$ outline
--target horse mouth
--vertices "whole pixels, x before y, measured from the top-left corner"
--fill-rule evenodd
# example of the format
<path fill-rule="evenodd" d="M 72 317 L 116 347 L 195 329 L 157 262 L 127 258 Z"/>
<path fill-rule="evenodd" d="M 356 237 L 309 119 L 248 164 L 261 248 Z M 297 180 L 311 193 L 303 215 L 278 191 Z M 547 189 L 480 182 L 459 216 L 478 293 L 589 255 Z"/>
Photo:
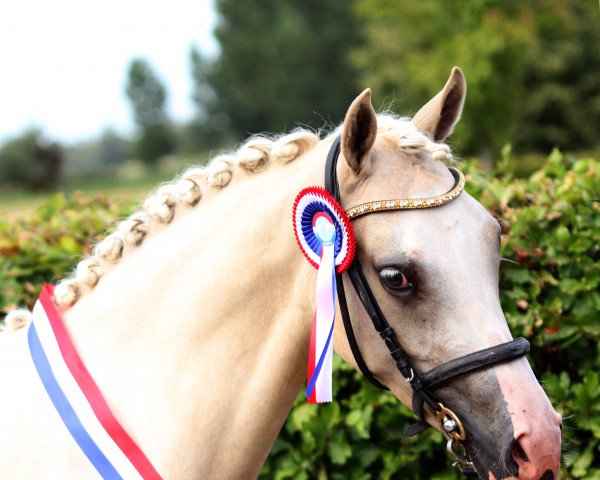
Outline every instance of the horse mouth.
<path fill-rule="evenodd" d="M 508 428 L 502 438 L 495 438 L 487 435 L 483 432 L 468 425 L 467 428 L 472 434 L 464 441 L 464 448 L 477 473 L 479 479 L 484 480 L 498 480 L 517 479 L 519 475 L 519 464 L 514 460 L 513 443 L 513 430 Z"/>

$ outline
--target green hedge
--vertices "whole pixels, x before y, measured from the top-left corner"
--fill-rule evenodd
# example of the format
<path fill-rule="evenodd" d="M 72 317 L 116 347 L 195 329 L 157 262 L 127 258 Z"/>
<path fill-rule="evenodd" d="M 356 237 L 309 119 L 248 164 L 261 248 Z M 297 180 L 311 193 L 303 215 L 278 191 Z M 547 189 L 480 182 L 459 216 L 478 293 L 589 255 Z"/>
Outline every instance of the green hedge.
<path fill-rule="evenodd" d="M 32 307 L 43 284 L 47 282 L 53 283 L 68 275 L 81 257 L 89 253 L 91 246 L 103 238 L 107 229 L 116 224 L 119 218 L 127 216 L 133 209 L 132 202 L 112 201 L 102 194 L 95 197 L 87 197 L 78 192 L 68 197 L 61 193 L 56 194 L 49 198 L 47 202 L 33 213 L 23 218 L 13 221 L 0 220 L 0 309 L 6 312 L 16 305 L 26 305 Z"/>
<path fill-rule="evenodd" d="M 509 152 L 505 151 L 504 158 L 493 173 L 479 173 L 475 161 L 467 161 L 462 167 L 468 176 L 467 190 L 481 201 L 503 224 L 504 238 L 501 254 L 509 260 L 501 265 L 501 303 L 514 335 L 527 337 L 532 343 L 531 361 L 552 402 L 564 418 L 563 478 L 600 479 L 600 351 L 598 347 L 600 299 L 600 163 L 593 159 L 578 159 L 553 152 L 544 167 L 527 179 L 514 179 L 507 169 Z M 405 438 L 402 434 L 405 425 L 413 420 L 413 415 L 388 393 L 377 391 L 336 356 L 334 363 L 334 403 L 326 406 L 307 405 L 301 392 L 261 474 L 261 478 L 288 479 L 361 479 L 379 478 L 428 479 L 458 479 L 450 467 L 441 434 L 430 430 L 415 438 Z M 69 198 L 57 195 L 30 217 L 12 222 L 0 221 L 0 305 L 32 304 L 42 283 L 56 280 L 67 273 L 92 242 L 100 238 L 108 223 L 131 212 L 131 204 L 115 203 L 101 197 L 89 199 L 79 195 Z"/>

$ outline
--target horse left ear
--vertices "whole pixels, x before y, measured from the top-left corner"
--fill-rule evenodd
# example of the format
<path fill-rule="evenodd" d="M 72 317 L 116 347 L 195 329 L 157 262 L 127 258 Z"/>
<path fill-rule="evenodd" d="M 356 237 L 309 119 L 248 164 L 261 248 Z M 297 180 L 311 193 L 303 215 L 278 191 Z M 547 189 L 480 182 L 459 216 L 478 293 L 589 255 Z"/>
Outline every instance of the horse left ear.
<path fill-rule="evenodd" d="M 360 173 L 361 163 L 373 146 L 377 132 L 377 125 L 376 114 L 371 103 L 371 91 L 368 87 L 354 100 L 349 108 L 344 121 L 343 128 L 341 146 L 341 150 L 350 169 L 356 174 Z"/>
<path fill-rule="evenodd" d="M 466 82 L 463 74 L 460 68 L 454 67 L 446 84 L 442 90 L 417 112 L 412 121 L 417 128 L 427 134 L 435 141 L 442 141 L 449 135 L 460 118 L 466 94 Z"/>

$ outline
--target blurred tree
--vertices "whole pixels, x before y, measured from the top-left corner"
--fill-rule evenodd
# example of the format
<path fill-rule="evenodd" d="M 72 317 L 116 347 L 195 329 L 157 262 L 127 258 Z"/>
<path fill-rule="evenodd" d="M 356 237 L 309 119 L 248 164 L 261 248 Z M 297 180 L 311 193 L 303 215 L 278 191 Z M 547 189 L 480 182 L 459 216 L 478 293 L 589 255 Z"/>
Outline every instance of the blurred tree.
<path fill-rule="evenodd" d="M 38 129 L 31 129 L 19 136 L 6 142 L 0 149 L 0 182 L 7 184 L 25 187 L 37 190 L 55 188 L 61 176 L 61 171 L 64 157 L 62 149 L 56 143 L 50 142 L 43 138 L 42 132 Z"/>
<path fill-rule="evenodd" d="M 600 142 L 600 11 L 596 2 L 575 0 L 560 1 L 546 0 L 538 3 L 536 18 L 536 39 L 530 48 L 524 82 L 527 97 L 523 100 L 519 127 L 515 132 L 515 145 L 529 149 L 540 148 L 548 152 L 554 145 L 564 149 L 581 149 L 597 146 Z"/>
<path fill-rule="evenodd" d="M 292 129 L 298 123 L 320 126 L 326 121 L 340 122 L 350 102 L 358 92 L 355 79 L 356 74 L 347 61 L 348 51 L 359 44 L 358 26 L 352 11 L 352 3 L 345 0 L 333 0 L 326 2 L 311 0 L 300 2 L 289 0 L 256 0 L 244 2 L 233 0 L 216 0 L 216 7 L 220 17 L 215 32 L 221 50 L 219 58 L 211 65 L 198 56 L 194 59 L 196 84 L 195 99 L 200 108 L 208 108 L 209 114 L 225 114 L 232 130 L 239 138 L 262 131 L 279 132 Z M 320 112 L 328 117 L 320 117 L 314 112 Z"/>
<path fill-rule="evenodd" d="M 138 58 L 131 61 L 128 71 L 128 80 L 126 92 L 131 104 L 134 115 L 134 119 L 139 129 L 139 137 L 135 145 L 135 153 L 140 159 L 153 164 L 162 156 L 171 152 L 174 147 L 174 141 L 165 107 L 167 96 L 166 90 L 162 83 L 149 64 L 143 59 Z"/>
<path fill-rule="evenodd" d="M 123 163 L 131 153 L 132 147 L 131 141 L 123 137 L 111 128 L 106 128 L 98 137 L 92 138 L 74 145 L 69 146 L 66 150 L 65 166 L 64 171 L 65 177 L 78 178 L 89 178 L 108 173 L 112 174 L 111 167 Z"/>
<path fill-rule="evenodd" d="M 192 100 L 196 107 L 196 116 L 181 130 L 181 146 L 184 151 L 204 151 L 230 143 L 235 143 L 236 138 L 232 140 L 228 116 L 219 111 L 217 97 L 208 77 L 214 69 L 214 63 L 204 57 L 197 47 L 192 46 L 189 57 L 193 87 Z"/>
<path fill-rule="evenodd" d="M 111 128 L 105 128 L 97 141 L 97 149 L 98 161 L 103 165 L 109 166 L 123 163 L 128 158 L 129 141 L 113 129 Z"/>
<path fill-rule="evenodd" d="M 465 153 L 477 151 L 488 158 L 506 142 L 513 140 L 517 146 L 545 150 L 551 145 L 585 147 L 598 139 L 600 103 L 599 99 L 600 35 L 597 6 L 578 0 L 539 0 L 535 3 L 518 0 L 459 0 L 452 2 L 429 0 L 414 2 L 407 0 L 357 0 L 356 13 L 363 21 L 364 45 L 356 49 L 352 57 L 361 74 L 362 80 L 375 89 L 377 95 L 387 95 L 387 101 L 399 99 L 394 108 L 413 113 L 437 91 L 453 65 L 461 65 L 467 78 L 469 91 L 463 118 L 453 139 Z"/>

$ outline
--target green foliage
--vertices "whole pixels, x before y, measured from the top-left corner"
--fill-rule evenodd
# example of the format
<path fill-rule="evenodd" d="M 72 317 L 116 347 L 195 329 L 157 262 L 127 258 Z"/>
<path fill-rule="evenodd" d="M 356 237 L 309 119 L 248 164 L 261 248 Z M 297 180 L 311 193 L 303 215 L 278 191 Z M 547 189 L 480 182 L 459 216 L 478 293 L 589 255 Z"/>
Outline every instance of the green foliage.
<path fill-rule="evenodd" d="M 600 9 L 597 2 L 576 0 L 560 1 L 545 0 L 536 3 L 535 20 L 535 30 L 536 38 L 529 51 L 523 87 L 527 93 L 520 113 L 519 128 L 515 129 L 515 144 L 521 147 L 548 151 L 555 146 L 565 149 L 579 149 L 596 146 L 600 135 L 600 41 Z"/>
<path fill-rule="evenodd" d="M 220 18 L 215 33 L 222 52 L 212 67 L 196 55 L 194 75 L 197 87 L 195 97 L 201 108 L 212 108 L 212 114 L 225 114 L 235 135 L 243 139 L 250 133 L 266 131 L 279 132 L 293 129 L 298 122 L 320 127 L 327 119 L 337 123 L 342 119 L 346 109 L 357 93 L 354 80 L 356 74 L 347 61 L 347 52 L 359 42 L 357 23 L 351 11 L 352 3 L 345 0 L 333 0 L 326 2 L 311 0 L 300 2 L 289 0 L 256 0 L 244 2 L 233 0 L 217 0 L 216 5 Z M 332 117 L 324 119 L 316 117 L 314 112 L 328 113 Z M 206 85 L 214 92 L 207 98 Z"/>
<path fill-rule="evenodd" d="M 154 164 L 161 156 L 172 152 L 174 145 L 173 135 L 170 128 L 165 108 L 167 93 L 164 86 L 149 64 L 144 60 L 139 58 L 133 60 L 129 66 L 126 92 L 131 104 L 134 114 L 134 119 L 140 130 L 138 140 L 136 144 L 136 154 L 140 159 Z"/>
<path fill-rule="evenodd" d="M 461 0 L 450 2 L 439 0 L 357 0 L 356 13 L 362 20 L 366 43 L 354 52 L 353 59 L 360 72 L 362 81 L 373 88 L 378 98 L 386 97 L 387 101 L 395 100 L 399 110 L 414 112 L 438 91 L 454 64 L 463 68 L 467 79 L 468 91 L 464 116 L 454 138 L 463 152 L 496 153 L 508 138 L 517 147 L 547 151 L 554 146 L 582 149 L 597 145 L 600 134 L 600 78 L 597 74 L 600 64 L 600 14 L 594 2 L 543 0 L 532 2 L 517 0 Z"/>
<path fill-rule="evenodd" d="M 507 146 L 495 172 L 480 173 L 474 160 L 462 166 L 468 177 L 467 190 L 484 204 L 502 223 L 504 232 L 502 255 L 511 261 L 501 265 L 501 304 L 514 335 L 527 337 L 532 343 L 531 362 L 553 404 L 564 417 L 563 479 L 596 479 L 600 476 L 600 361 L 598 313 L 600 309 L 600 162 L 591 158 L 579 159 L 554 151 L 542 169 L 525 179 L 514 179 L 508 169 L 511 151 Z M 401 433 L 414 416 L 389 393 L 375 390 L 350 367 L 335 356 L 334 363 L 334 404 L 317 406 L 307 404 L 301 393 L 260 475 L 265 479 L 457 479 L 446 457 L 442 435 L 430 430 L 415 438 L 405 438 Z M 106 225 L 116 217 L 130 214 L 131 205 L 112 203 L 103 198 L 87 199 L 79 195 L 69 198 L 54 197 L 31 217 L 14 222 L 0 221 L 0 305 L 32 304 L 42 284 L 65 276 L 90 244 L 98 240 Z"/>
<path fill-rule="evenodd" d="M 6 311 L 16 305 L 25 305 L 32 308 L 43 283 L 54 283 L 68 275 L 78 260 L 90 252 L 90 247 L 104 237 L 107 227 L 119 217 L 130 213 L 131 207 L 130 203 L 109 201 L 103 194 L 89 199 L 79 192 L 67 197 L 60 193 L 54 195 L 34 213 L 25 218 L 14 221 L 0 220 L 0 307 Z"/>
<path fill-rule="evenodd" d="M 63 162 L 63 152 L 58 145 L 47 141 L 43 137 L 41 131 L 32 129 L 5 143 L 0 149 L 0 183 L 24 187 L 37 190 L 55 187 L 59 181 Z"/>

